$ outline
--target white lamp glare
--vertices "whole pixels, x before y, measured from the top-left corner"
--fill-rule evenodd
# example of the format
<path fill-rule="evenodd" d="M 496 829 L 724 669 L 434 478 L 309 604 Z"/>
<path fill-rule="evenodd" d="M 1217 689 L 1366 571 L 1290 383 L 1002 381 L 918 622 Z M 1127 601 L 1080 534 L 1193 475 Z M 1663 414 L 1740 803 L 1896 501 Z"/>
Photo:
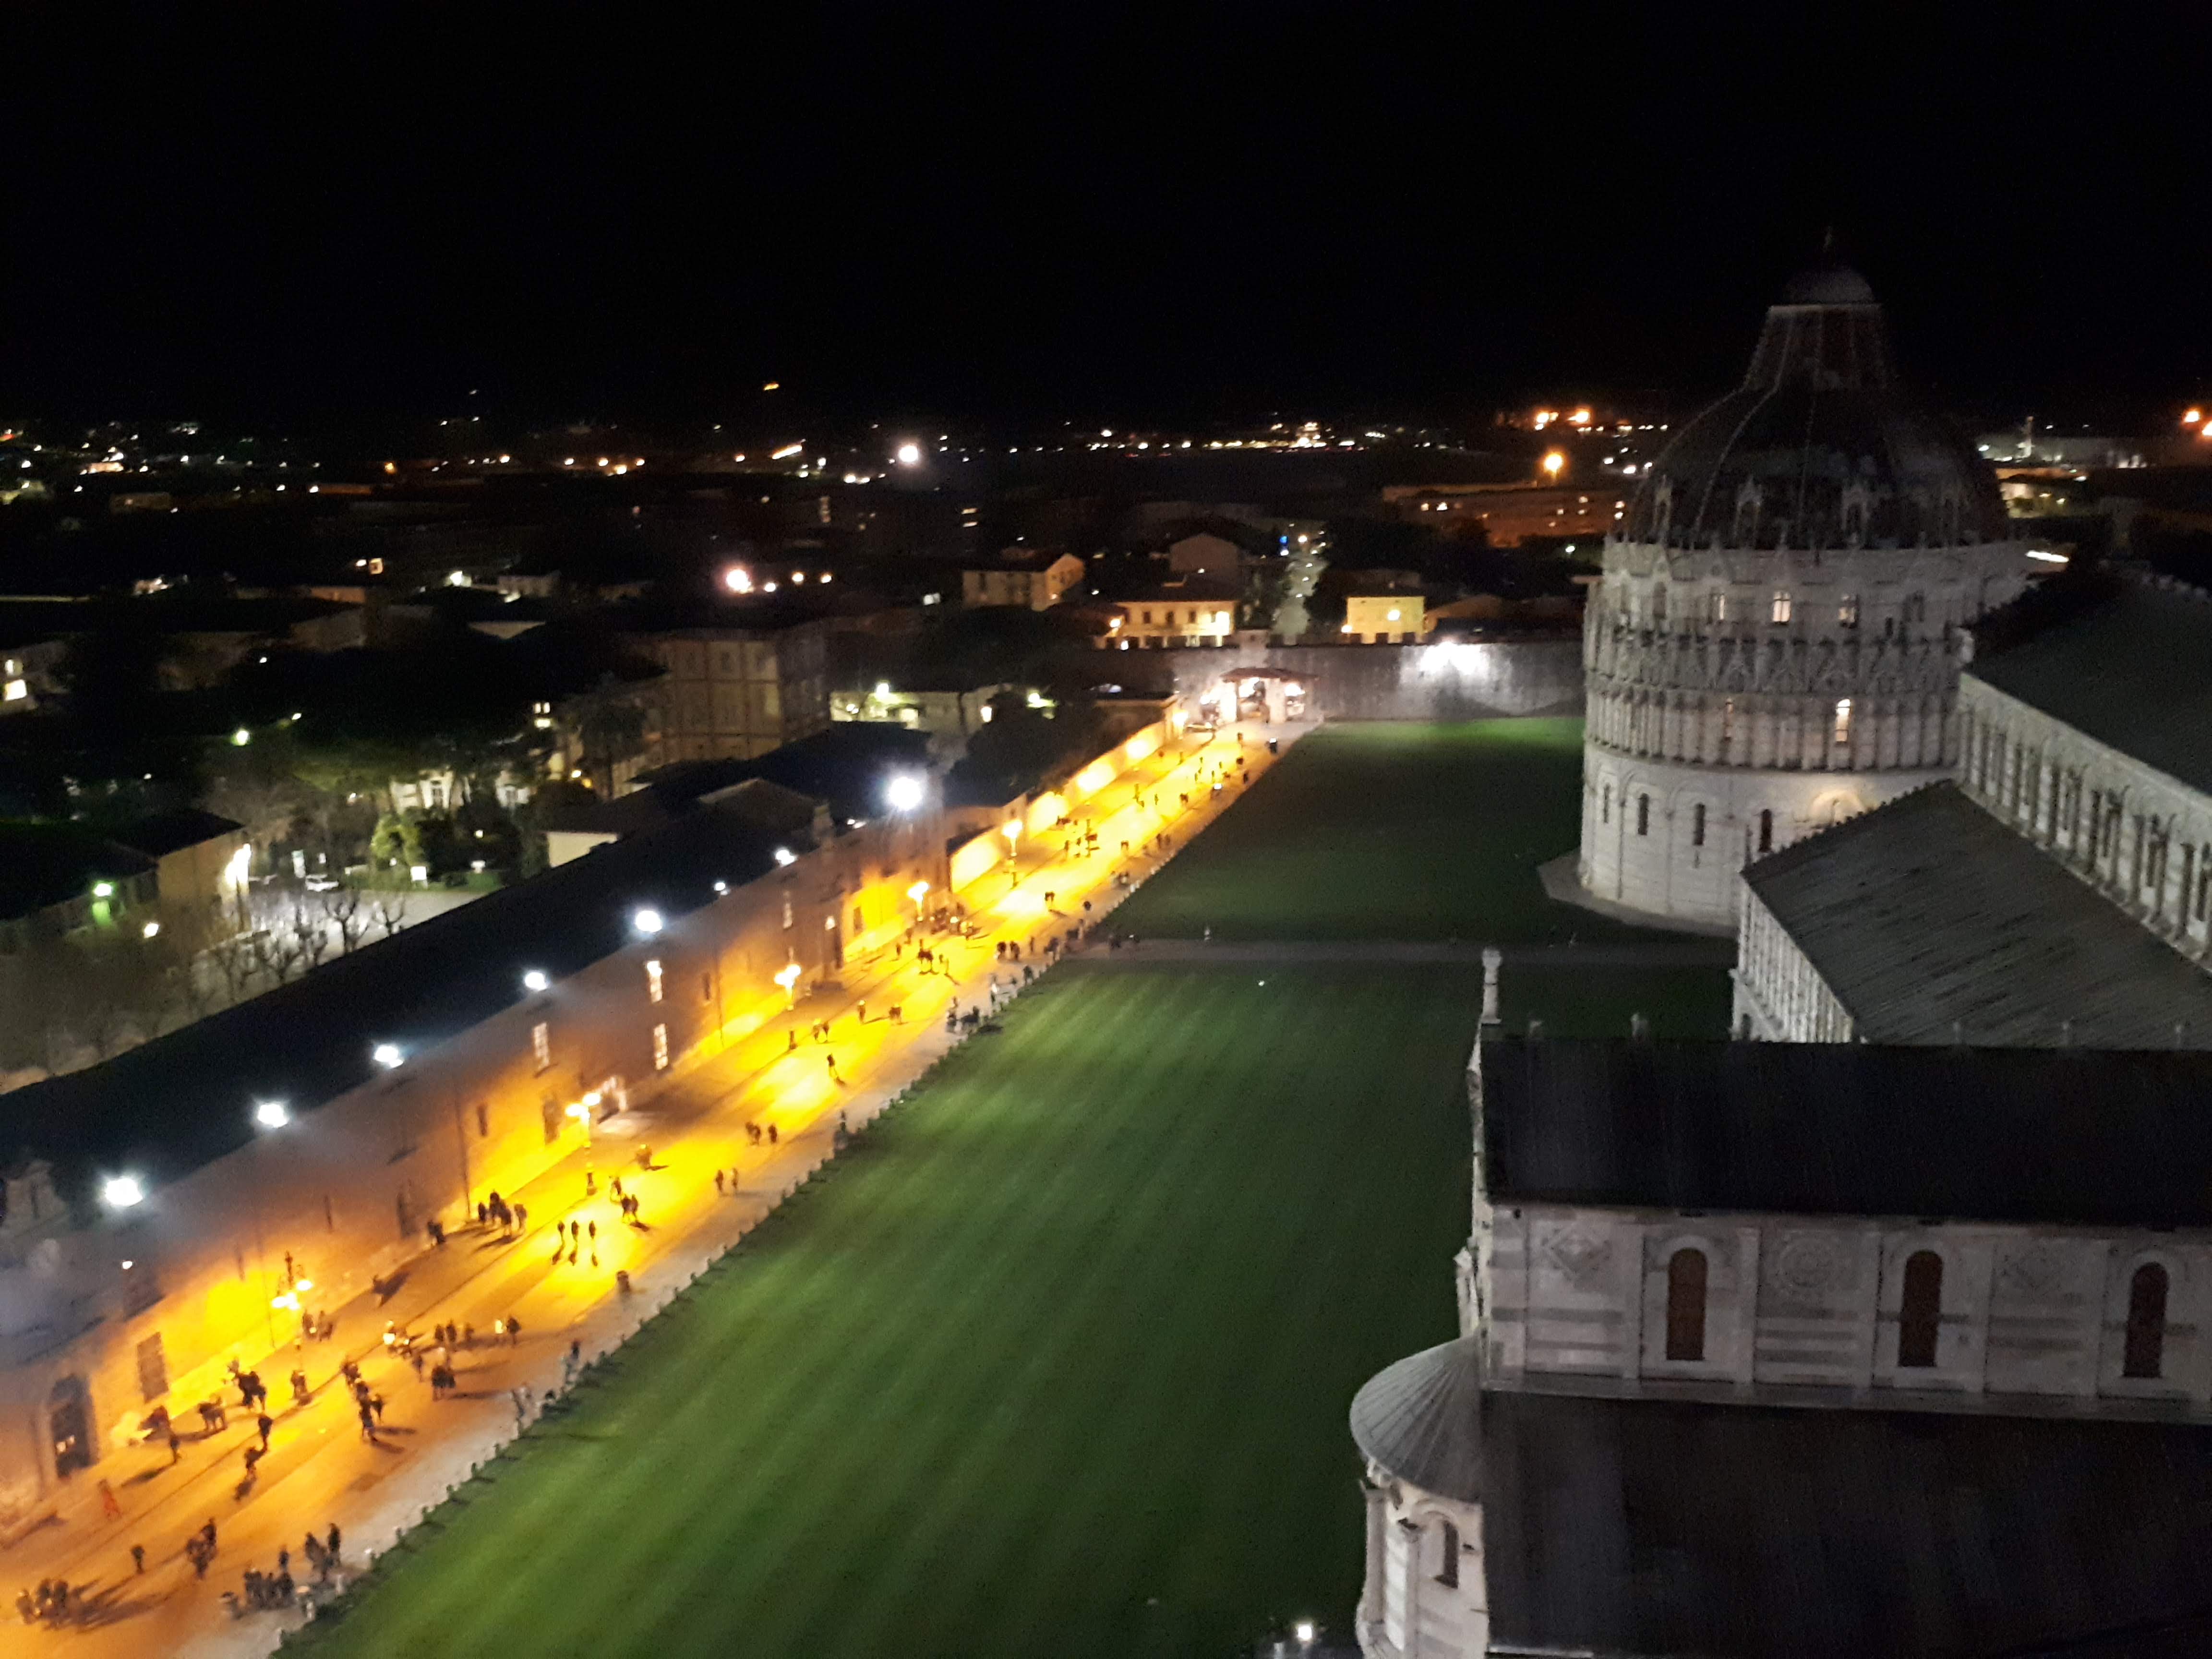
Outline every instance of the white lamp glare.
<path fill-rule="evenodd" d="M 404 1057 L 404 1052 L 398 1045 L 390 1042 L 380 1042 L 372 1049 L 372 1057 L 375 1063 L 387 1069 L 396 1069 L 403 1064 Z"/>
<path fill-rule="evenodd" d="M 926 789 L 921 777 L 913 774 L 896 774 L 887 781 L 884 792 L 887 803 L 894 811 L 912 811 L 921 807 L 926 798 Z"/>
<path fill-rule="evenodd" d="M 664 920 L 659 910 L 647 907 L 641 907 L 635 912 L 632 918 L 632 925 L 635 932 L 647 937 L 658 934 L 664 927 Z"/>
<path fill-rule="evenodd" d="M 261 1126 L 270 1128 L 282 1127 L 289 1121 L 288 1108 L 282 1101 L 264 1100 L 257 1103 L 254 1109 L 255 1121 Z"/>
<path fill-rule="evenodd" d="M 522 981 L 526 991 L 532 993 L 542 993 L 550 988 L 550 981 L 549 975 L 542 970 L 533 969 L 524 972 Z"/>
<path fill-rule="evenodd" d="M 102 1199 L 111 1207 L 119 1209 L 132 1207 L 143 1201 L 144 1195 L 143 1187 L 137 1177 L 126 1175 L 109 1177 L 103 1182 Z"/>

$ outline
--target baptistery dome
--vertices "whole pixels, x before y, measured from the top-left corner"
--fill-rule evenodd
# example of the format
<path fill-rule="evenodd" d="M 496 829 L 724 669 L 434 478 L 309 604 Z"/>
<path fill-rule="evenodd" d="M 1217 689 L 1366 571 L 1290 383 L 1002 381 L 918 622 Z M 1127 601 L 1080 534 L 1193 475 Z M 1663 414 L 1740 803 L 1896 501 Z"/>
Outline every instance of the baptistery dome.
<path fill-rule="evenodd" d="M 1842 550 L 1865 546 L 1891 548 L 2002 540 L 2006 520 L 1993 479 L 1973 450 L 1900 386 L 1892 364 L 1882 313 L 1864 278 L 1841 266 L 1799 275 L 1770 311 L 1743 386 L 1689 422 L 1652 465 L 1627 511 L 1623 538 L 1669 546 Z"/>
<path fill-rule="evenodd" d="M 1958 629 L 2022 591 L 2026 549 L 2012 538 L 1993 477 L 1978 455 L 1899 382 L 1881 309 L 1857 273 L 1831 266 L 1800 275 L 1769 311 L 1742 386 L 1689 422 L 1653 464 L 1613 537 L 1585 614 L 1585 799 L 1577 878 L 1589 896 L 1645 915 L 1732 929 L 1741 866 L 1811 831 L 1952 773 Z"/>

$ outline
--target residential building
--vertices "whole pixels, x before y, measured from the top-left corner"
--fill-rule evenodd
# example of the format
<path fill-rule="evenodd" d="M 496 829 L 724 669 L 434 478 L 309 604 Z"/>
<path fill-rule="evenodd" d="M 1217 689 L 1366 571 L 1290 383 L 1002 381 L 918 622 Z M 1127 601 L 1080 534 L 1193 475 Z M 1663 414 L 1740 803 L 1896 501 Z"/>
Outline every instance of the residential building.
<path fill-rule="evenodd" d="M 1627 491 L 1614 480 L 1588 486 L 1515 483 L 1479 483 L 1385 486 L 1382 501 L 1407 520 L 1441 530 L 1479 526 L 1491 547 L 1516 548 L 1532 538 L 1603 538 L 1617 529 L 1626 513 Z"/>
<path fill-rule="evenodd" d="M 682 761 L 752 757 L 820 731 L 830 724 L 827 620 L 766 607 L 747 607 L 722 620 L 634 635 L 635 649 L 664 669 L 664 678 L 651 684 L 659 708 L 659 749 L 645 760 L 647 767 Z"/>
<path fill-rule="evenodd" d="M 1425 613 L 1425 597 L 1418 591 L 1347 595 L 1346 618 L 1341 631 L 1348 639 L 1363 643 L 1418 643 L 1431 625 Z"/>
<path fill-rule="evenodd" d="M 961 573 L 963 606 L 1015 606 L 1041 611 L 1052 607 L 1067 591 L 1082 582 L 1085 568 L 1085 562 L 1073 554 L 1007 549 L 995 565 L 964 568 Z"/>
<path fill-rule="evenodd" d="M 1158 648 L 1176 646 L 1221 646 L 1236 632 L 1236 614 L 1240 595 L 1235 584 L 1208 577 L 1191 577 L 1156 586 L 1134 598 L 1116 602 L 1101 647 L 1115 649 Z"/>

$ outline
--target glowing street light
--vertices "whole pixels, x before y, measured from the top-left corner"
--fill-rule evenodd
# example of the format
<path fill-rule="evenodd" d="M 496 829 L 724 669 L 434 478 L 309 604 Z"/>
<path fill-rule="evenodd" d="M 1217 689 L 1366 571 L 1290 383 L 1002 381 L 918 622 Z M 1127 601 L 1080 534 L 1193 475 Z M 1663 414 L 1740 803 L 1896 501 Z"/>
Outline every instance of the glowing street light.
<path fill-rule="evenodd" d="M 907 812 L 918 810 L 927 799 L 927 787 L 921 777 L 911 773 L 894 774 L 884 785 L 884 795 L 887 804 L 894 811 Z"/>
<path fill-rule="evenodd" d="M 1018 818 L 1010 819 L 1001 826 L 1000 833 L 1008 840 L 1010 857 L 1018 850 L 1018 841 L 1024 827 Z"/>
<path fill-rule="evenodd" d="M 398 1044 L 387 1042 L 376 1044 L 372 1050 L 372 1059 L 376 1064 L 387 1069 L 397 1069 L 403 1064 L 405 1057 L 403 1048 Z"/>
<path fill-rule="evenodd" d="M 242 726 L 234 730 L 229 739 L 234 745 L 241 747 L 248 745 L 252 739 L 252 733 L 247 727 Z"/>
<path fill-rule="evenodd" d="M 775 862 L 780 866 L 787 866 L 796 862 L 796 855 L 787 847 L 779 846 L 774 849 Z"/>
<path fill-rule="evenodd" d="M 636 933 L 647 938 L 660 933 L 665 925 L 664 918 L 658 910 L 650 907 L 641 907 L 632 915 L 631 924 Z"/>
<path fill-rule="evenodd" d="M 274 1100 L 264 1100 L 256 1103 L 253 1110 L 254 1120 L 262 1127 L 272 1129 L 283 1127 L 290 1121 L 289 1109 L 283 1102 Z"/>
<path fill-rule="evenodd" d="M 931 890 L 931 884 L 926 880 L 918 880 L 907 890 L 907 896 L 919 905 Z"/>
<path fill-rule="evenodd" d="M 1563 452 L 1553 450 L 1546 453 L 1542 459 L 1540 465 L 1548 479 L 1556 481 L 1565 465 L 1566 459 Z"/>
<path fill-rule="evenodd" d="M 787 1007 L 795 1006 L 795 987 L 801 972 L 799 965 L 793 960 L 773 976 L 775 982 L 786 992 Z"/>
<path fill-rule="evenodd" d="M 135 1176 L 121 1175 L 106 1178 L 101 1187 L 101 1195 L 104 1202 L 110 1208 L 119 1210 L 133 1207 L 143 1200 L 145 1194 L 142 1182 Z"/>
<path fill-rule="evenodd" d="M 732 593 L 744 594 L 753 592 L 753 582 L 749 570 L 742 565 L 733 565 L 724 571 L 722 580 L 726 589 Z"/>
<path fill-rule="evenodd" d="M 908 441 L 900 445 L 896 452 L 896 460 L 902 465 L 911 467 L 920 465 L 922 459 L 922 451 L 917 444 Z"/>
<path fill-rule="evenodd" d="M 533 994 L 543 993 L 550 988 L 550 976 L 543 970 L 533 969 L 526 971 L 522 976 L 522 983 L 526 991 Z"/>

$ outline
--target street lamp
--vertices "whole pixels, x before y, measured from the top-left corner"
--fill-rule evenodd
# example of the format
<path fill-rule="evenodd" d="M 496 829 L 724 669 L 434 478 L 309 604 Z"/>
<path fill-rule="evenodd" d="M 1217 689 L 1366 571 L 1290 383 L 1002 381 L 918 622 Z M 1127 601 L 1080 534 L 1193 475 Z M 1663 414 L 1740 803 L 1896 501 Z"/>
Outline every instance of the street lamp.
<path fill-rule="evenodd" d="M 634 912 L 631 921 L 634 930 L 642 936 L 652 937 L 661 932 L 665 925 L 664 918 L 658 910 L 650 907 L 641 907 Z"/>
<path fill-rule="evenodd" d="M 787 1009 L 795 1006 L 795 986 L 800 975 L 801 970 L 798 963 L 792 961 L 773 976 L 775 982 L 786 991 Z"/>
<path fill-rule="evenodd" d="M 264 1100 L 255 1103 L 253 1114 L 255 1121 L 263 1127 L 272 1129 L 283 1127 L 290 1121 L 288 1108 L 283 1102 L 274 1100 Z"/>
<path fill-rule="evenodd" d="M 522 976 L 522 982 L 526 990 L 533 994 L 543 993 L 550 988 L 550 980 L 549 975 L 542 970 L 533 969 L 526 971 Z"/>
<path fill-rule="evenodd" d="M 404 1061 L 404 1051 L 398 1044 L 386 1042 L 376 1044 L 372 1050 L 372 1059 L 378 1065 L 388 1070 L 398 1068 Z"/>
<path fill-rule="evenodd" d="M 1547 453 L 1543 457 L 1540 464 L 1548 481 L 1556 482 L 1565 465 L 1566 458 L 1563 452 L 1553 450 Z"/>
<path fill-rule="evenodd" d="M 889 806 L 896 812 L 910 812 L 917 810 L 923 805 L 927 796 L 926 785 L 919 775 L 910 773 L 899 773 L 890 776 L 884 787 L 884 798 Z"/>
<path fill-rule="evenodd" d="M 112 1209 L 123 1210 L 135 1206 L 143 1200 L 145 1194 L 142 1182 L 136 1176 L 121 1175 L 106 1178 L 102 1184 L 101 1197 L 106 1205 Z"/>

